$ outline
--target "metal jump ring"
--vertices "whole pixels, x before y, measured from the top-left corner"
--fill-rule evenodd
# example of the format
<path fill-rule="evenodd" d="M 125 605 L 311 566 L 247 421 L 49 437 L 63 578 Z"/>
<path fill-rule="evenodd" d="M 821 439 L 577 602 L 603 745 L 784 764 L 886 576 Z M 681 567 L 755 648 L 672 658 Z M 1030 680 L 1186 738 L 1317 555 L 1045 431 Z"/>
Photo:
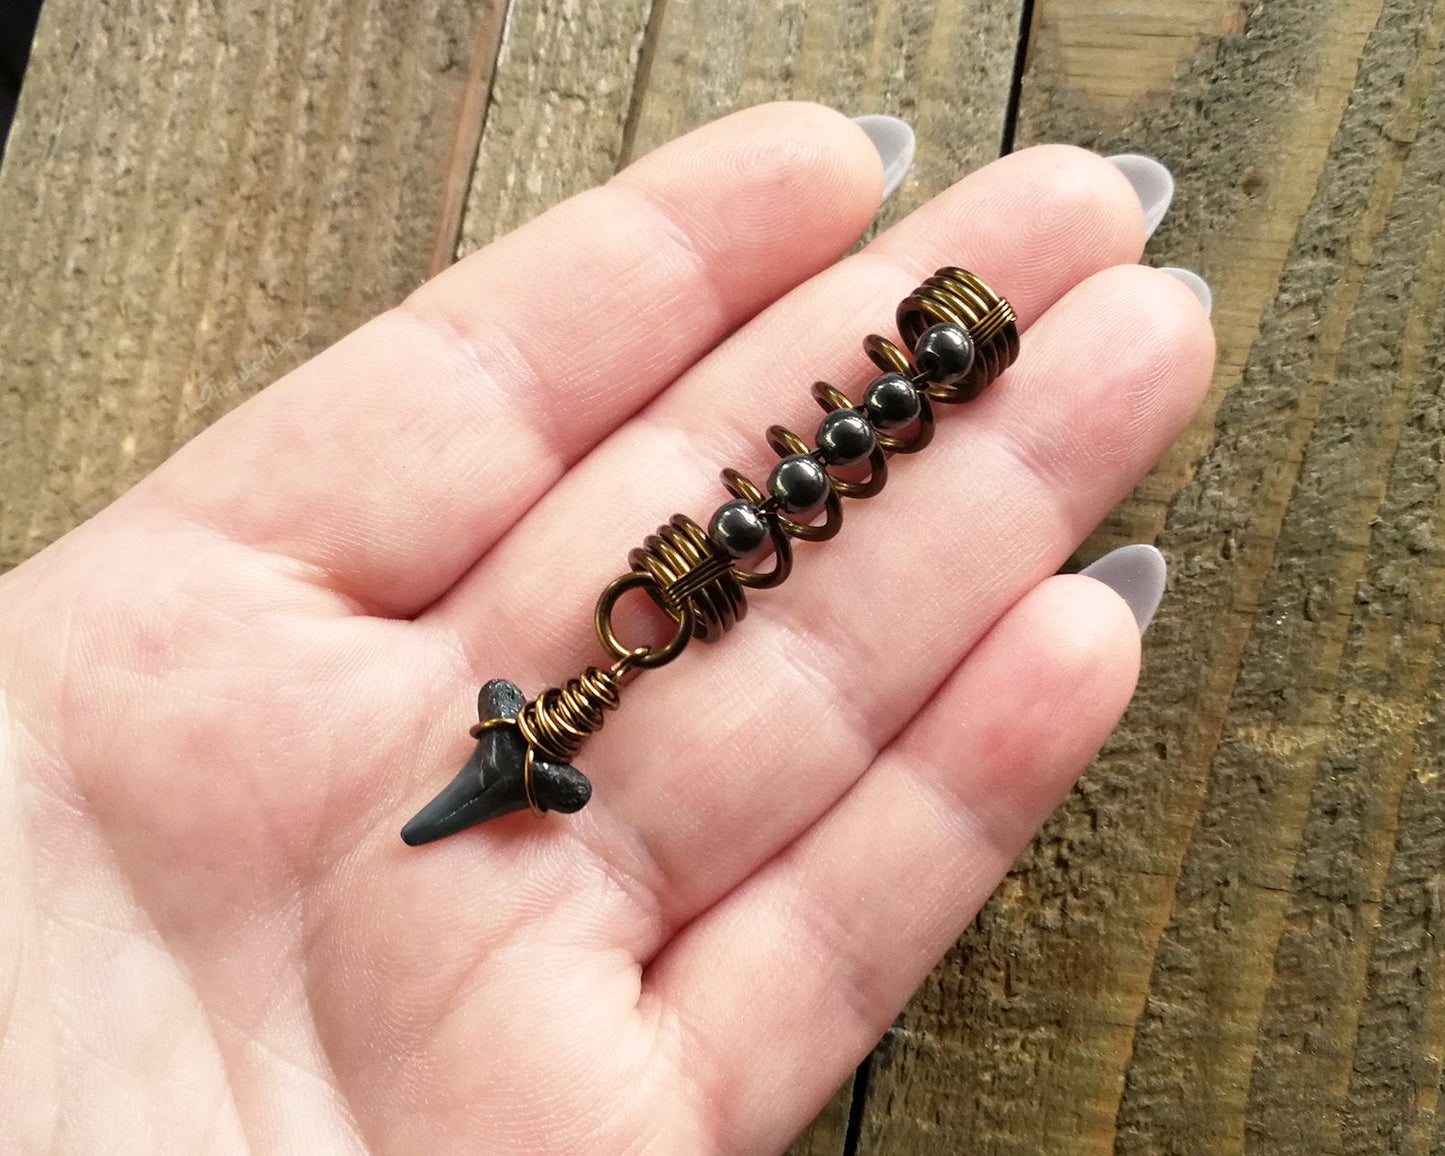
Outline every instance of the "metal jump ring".
<path fill-rule="evenodd" d="M 689 601 L 684 600 L 671 607 L 664 601 L 661 588 L 652 574 L 633 570 L 613 580 L 604 590 L 597 603 L 595 618 L 596 631 L 601 643 L 616 660 L 629 659 L 629 665 L 644 669 L 662 666 L 680 654 L 693 634 L 696 626 L 695 614 Z M 616 636 L 612 621 L 613 608 L 622 595 L 635 588 L 643 589 L 655 604 L 675 622 L 677 627 L 672 638 L 662 648 L 629 647 Z"/>

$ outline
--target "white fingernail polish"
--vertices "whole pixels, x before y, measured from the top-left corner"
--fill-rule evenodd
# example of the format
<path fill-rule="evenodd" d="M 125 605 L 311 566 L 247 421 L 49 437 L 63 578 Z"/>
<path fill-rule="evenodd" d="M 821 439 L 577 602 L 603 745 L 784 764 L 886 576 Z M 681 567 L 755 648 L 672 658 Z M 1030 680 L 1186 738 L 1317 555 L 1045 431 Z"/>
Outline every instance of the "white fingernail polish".
<path fill-rule="evenodd" d="M 1167 563 L 1158 549 L 1149 544 L 1133 544 L 1113 550 L 1079 572 L 1104 583 L 1122 597 L 1133 614 L 1141 635 L 1147 629 L 1162 599 L 1167 579 Z"/>
<path fill-rule="evenodd" d="M 1157 160 L 1141 154 L 1118 154 L 1105 158 L 1127 178 L 1133 187 L 1143 209 L 1146 227 L 1146 237 L 1152 236 L 1168 211 L 1174 192 L 1174 180 L 1169 170 Z"/>
<path fill-rule="evenodd" d="M 884 168 L 884 183 L 883 198 L 885 202 L 899 186 L 911 167 L 915 153 L 916 139 L 912 127 L 902 119 L 887 114 L 870 114 L 851 118 L 866 133 L 881 157 Z"/>
<path fill-rule="evenodd" d="M 1169 275 L 1183 284 L 1193 292 L 1205 309 L 1206 314 L 1212 314 L 1212 292 L 1207 282 L 1201 276 L 1186 268 L 1171 266 L 1160 267 L 1160 271 Z"/>

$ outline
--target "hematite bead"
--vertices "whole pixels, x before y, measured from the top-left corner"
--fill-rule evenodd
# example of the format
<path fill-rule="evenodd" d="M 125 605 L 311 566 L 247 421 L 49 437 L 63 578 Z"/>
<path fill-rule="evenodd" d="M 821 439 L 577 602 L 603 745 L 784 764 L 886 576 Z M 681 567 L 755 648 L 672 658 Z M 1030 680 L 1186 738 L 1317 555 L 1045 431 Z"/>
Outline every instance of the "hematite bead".
<path fill-rule="evenodd" d="M 752 504 L 743 500 L 736 500 L 723 504 L 714 514 L 709 525 L 709 538 L 727 556 L 737 559 L 745 558 L 761 549 L 770 536 L 765 516 Z"/>
<path fill-rule="evenodd" d="M 975 351 L 973 340 L 966 330 L 956 324 L 938 323 L 925 330 L 913 347 L 917 367 L 933 383 L 945 386 L 957 385 L 966 377 L 973 363 Z"/>
<path fill-rule="evenodd" d="M 823 503 L 831 487 L 827 474 L 821 465 L 809 455 L 796 454 L 782 458 L 773 469 L 768 482 L 768 489 L 779 501 L 784 511 L 790 514 L 806 514 L 816 511 Z"/>
<path fill-rule="evenodd" d="M 897 373 L 889 373 L 876 378 L 868 387 L 863 398 L 868 418 L 876 429 L 886 431 L 903 428 L 919 416 L 921 407 L 918 391 L 907 377 Z"/>
<path fill-rule="evenodd" d="M 840 409 L 829 413 L 818 426 L 816 442 L 826 463 L 837 466 L 848 466 L 864 460 L 873 450 L 876 444 L 876 431 L 866 418 L 853 409 Z"/>

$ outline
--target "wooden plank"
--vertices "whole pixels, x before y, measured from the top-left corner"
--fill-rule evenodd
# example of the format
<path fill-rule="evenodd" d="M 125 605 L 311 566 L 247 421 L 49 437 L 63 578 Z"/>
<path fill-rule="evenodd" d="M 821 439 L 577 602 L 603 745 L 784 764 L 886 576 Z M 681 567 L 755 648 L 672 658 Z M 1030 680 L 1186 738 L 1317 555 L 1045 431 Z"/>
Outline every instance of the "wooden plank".
<path fill-rule="evenodd" d="M 459 251 L 476 249 L 558 202 L 608 179 L 622 163 L 636 76 L 655 0 L 624 0 L 604 5 L 577 5 L 574 0 L 513 0 L 509 9 L 469 193 Z"/>
<path fill-rule="evenodd" d="M 1084 551 L 1155 537 L 1174 563 L 1170 593 L 1148 640 L 1142 690 L 1118 736 L 964 941 L 919 993 L 870 1082 L 861 1152 L 1429 1152 L 1445 1132 L 1436 1110 L 1445 1038 L 1445 996 L 1438 936 L 1445 812 L 1438 786 L 1445 712 L 1440 517 L 1445 258 L 1445 73 L 1440 46 L 1445 7 L 1430 0 L 1274 0 L 1266 5 L 1038 0 L 1019 136 L 1159 155 L 1180 179 L 1175 207 L 1153 247 L 1154 259 L 1198 268 L 1214 286 L 1221 361 L 1210 403 L 1189 434 Z"/>
<path fill-rule="evenodd" d="M 1020 3 L 944 2 L 915 6 L 862 0 L 794 2 L 780 19 L 775 9 L 684 0 L 633 0 L 604 9 L 579 8 L 565 0 L 514 0 L 509 12 L 468 202 L 460 252 L 470 251 L 572 194 L 600 182 L 631 159 L 718 116 L 754 103 L 778 99 L 816 100 L 853 113 L 886 111 L 909 117 L 921 136 L 916 170 L 881 218 L 884 224 L 996 154 L 1003 126 Z M 969 67 L 946 72 L 938 66 L 951 49 L 967 56 Z"/>
<path fill-rule="evenodd" d="M 103 4 L 50 0 L 45 8 L 0 183 L 0 216 L 7 224 L 7 256 L 0 277 L 8 309 L 0 324 L 0 360 L 7 368 L 0 408 L 0 565 L 13 565 L 111 500 L 219 414 L 409 291 L 425 276 L 443 218 L 451 169 L 469 171 L 475 143 L 452 131 L 478 84 L 485 89 L 501 21 L 497 0 L 423 0 L 407 5 L 366 2 L 209 4 L 194 0 Z"/>
<path fill-rule="evenodd" d="M 1003 133 L 1022 0 L 785 0 L 780 4 L 720 4 L 702 0 L 666 0 L 659 13 L 629 151 L 632 157 L 730 110 L 773 99 L 814 100 L 850 114 L 889 113 L 907 118 L 919 137 L 914 170 L 880 215 L 881 225 L 893 220 L 997 154 Z"/>

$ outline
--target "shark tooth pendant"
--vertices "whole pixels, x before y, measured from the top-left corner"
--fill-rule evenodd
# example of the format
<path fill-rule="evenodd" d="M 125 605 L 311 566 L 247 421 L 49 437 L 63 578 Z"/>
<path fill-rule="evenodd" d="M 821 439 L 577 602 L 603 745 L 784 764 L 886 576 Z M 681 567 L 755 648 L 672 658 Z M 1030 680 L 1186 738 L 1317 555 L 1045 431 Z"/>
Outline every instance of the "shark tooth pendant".
<path fill-rule="evenodd" d="M 586 804 L 592 792 L 588 778 L 570 765 L 556 763 L 536 755 L 514 724 L 526 698 L 514 683 L 495 678 L 481 688 L 477 705 L 481 722 L 472 729 L 477 741 L 471 756 L 449 785 L 401 829 L 401 837 L 408 845 L 421 845 L 494 818 L 528 808 L 538 815 L 550 811 L 573 813 Z"/>
<path fill-rule="evenodd" d="M 721 473 L 731 498 L 716 510 L 706 528 L 678 513 L 628 555 L 630 569 L 604 589 L 595 612 L 596 633 L 612 661 L 606 667 L 588 666 L 579 676 L 528 701 L 514 683 L 494 678 L 480 690 L 474 752 L 452 781 L 402 828 L 402 839 L 412 845 L 427 843 L 517 811 L 574 813 L 590 800 L 591 783 L 570 761 L 588 736 L 601 728 L 631 676 L 673 662 L 692 640 L 715 642 L 747 614 L 745 590 L 775 587 L 791 574 L 793 540 L 820 541 L 833 537 L 842 526 L 842 497 L 861 499 L 878 493 L 886 482 L 889 457 L 923 450 L 934 436 L 933 405 L 972 401 L 1017 358 L 1019 342 L 1015 313 L 1007 301 L 966 270 L 951 266 L 940 269 L 897 306 L 897 326 L 913 358 L 884 336 L 869 335 L 863 350 L 879 372 L 856 405 L 828 383 L 814 383 L 812 395 L 825 412 L 811 446 L 784 426 L 770 426 L 765 439 L 779 458 L 764 490 L 733 468 Z M 660 645 L 630 645 L 618 637 L 611 618 L 618 600 L 631 590 L 641 590 L 672 623 L 671 637 Z"/>

